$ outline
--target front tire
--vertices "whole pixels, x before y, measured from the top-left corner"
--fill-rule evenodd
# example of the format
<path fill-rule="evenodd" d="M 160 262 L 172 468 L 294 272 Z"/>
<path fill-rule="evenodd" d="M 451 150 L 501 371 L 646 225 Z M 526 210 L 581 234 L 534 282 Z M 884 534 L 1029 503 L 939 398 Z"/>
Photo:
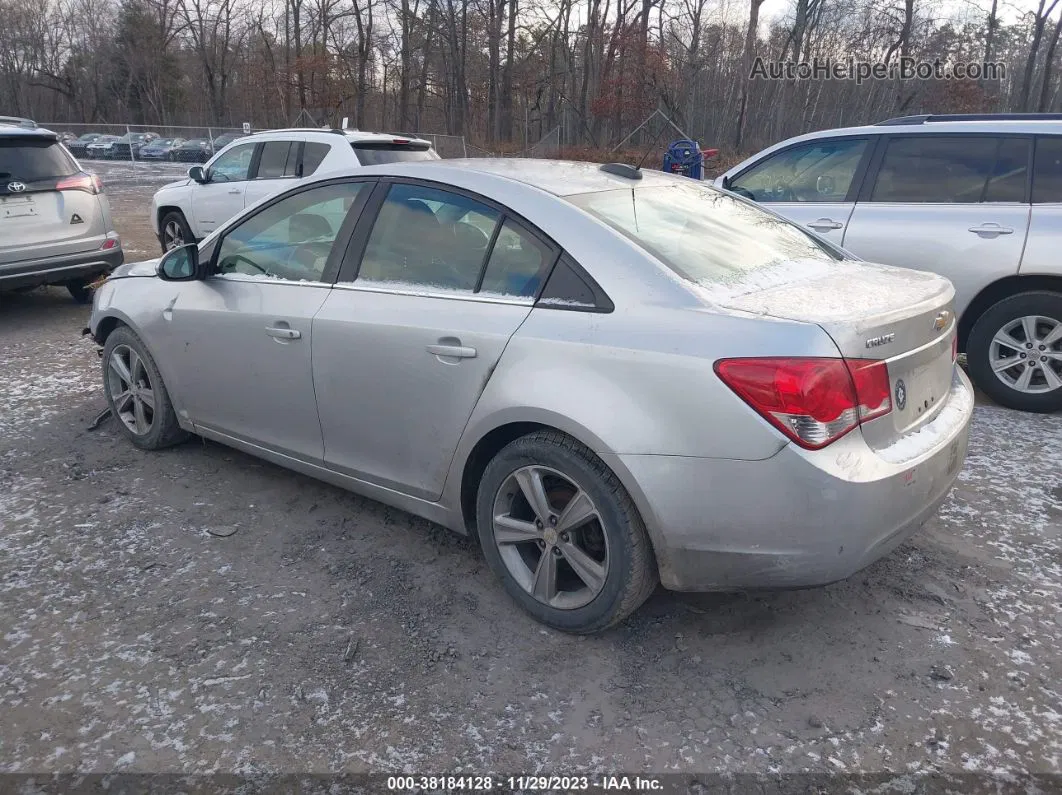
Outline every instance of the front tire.
<path fill-rule="evenodd" d="M 972 379 L 988 396 L 1001 405 L 1018 410 L 1045 413 L 1062 409 L 1062 294 L 1044 291 L 1022 293 L 1002 300 L 991 307 L 975 322 L 967 342 L 967 360 Z"/>
<path fill-rule="evenodd" d="M 159 237 L 161 246 L 164 253 L 187 244 L 195 242 L 194 236 L 183 214 L 179 211 L 170 211 L 162 216 L 159 226 L 160 232 Z"/>
<path fill-rule="evenodd" d="M 120 326 L 107 337 L 102 356 L 104 390 L 107 401 L 121 430 L 134 445 L 144 450 L 156 450 L 177 444 L 188 438 L 189 434 L 179 427 L 173 406 L 156 364 L 141 339 L 128 326 Z"/>
<path fill-rule="evenodd" d="M 489 463 L 481 479 L 477 497 L 477 530 L 488 563 L 512 598 L 541 623 L 566 632 L 585 634 L 601 631 L 624 620 L 646 600 L 658 583 L 657 567 L 645 527 L 629 495 L 611 470 L 592 452 L 572 438 L 555 431 L 541 431 L 519 438 L 504 448 Z"/>

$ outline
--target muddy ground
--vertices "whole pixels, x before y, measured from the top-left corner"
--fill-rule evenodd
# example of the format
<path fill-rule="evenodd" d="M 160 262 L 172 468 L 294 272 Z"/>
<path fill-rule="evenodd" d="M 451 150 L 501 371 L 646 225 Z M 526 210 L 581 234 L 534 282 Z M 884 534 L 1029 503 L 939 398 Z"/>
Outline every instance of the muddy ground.
<path fill-rule="evenodd" d="M 761 595 L 677 595 L 660 591 L 626 624 L 600 637 L 575 638 L 544 629 L 514 607 L 471 544 L 432 524 L 211 443 L 196 441 L 162 453 L 142 453 L 121 439 L 112 420 L 86 430 L 103 405 L 95 346 L 79 337 L 88 313 L 58 289 L 0 298 L 0 772 L 484 772 L 528 773 L 621 772 L 889 773 L 896 779 L 933 771 L 995 775 L 1062 772 L 1062 417 L 1027 415 L 979 404 L 966 468 L 942 511 L 909 544 L 850 580 L 821 589 Z M 108 180 L 118 226 L 131 258 L 156 252 L 144 215 L 152 189 L 165 177 L 133 173 Z"/>

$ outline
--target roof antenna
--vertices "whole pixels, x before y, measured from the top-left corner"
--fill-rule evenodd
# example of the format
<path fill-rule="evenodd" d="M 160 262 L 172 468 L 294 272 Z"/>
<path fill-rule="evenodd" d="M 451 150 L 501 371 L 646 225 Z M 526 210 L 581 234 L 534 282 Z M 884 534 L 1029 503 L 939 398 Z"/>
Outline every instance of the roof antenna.
<path fill-rule="evenodd" d="M 635 168 L 640 170 L 643 164 L 666 128 L 662 126 L 646 150 L 641 159 L 635 167 Z"/>

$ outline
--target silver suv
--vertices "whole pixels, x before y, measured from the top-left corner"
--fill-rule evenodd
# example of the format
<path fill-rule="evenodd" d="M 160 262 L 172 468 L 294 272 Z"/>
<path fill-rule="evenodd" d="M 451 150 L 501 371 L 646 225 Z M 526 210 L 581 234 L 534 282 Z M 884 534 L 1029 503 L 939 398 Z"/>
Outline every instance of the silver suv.
<path fill-rule="evenodd" d="M 902 117 L 871 126 L 822 131 L 793 138 L 773 146 L 735 166 L 716 181 L 718 185 L 752 199 L 805 226 L 864 259 L 936 272 L 954 282 L 956 310 L 960 313 L 959 338 L 973 381 L 998 403 L 1021 410 L 1047 412 L 1062 409 L 1062 114 L 1008 114 L 1000 115 L 926 115 Z"/>
<path fill-rule="evenodd" d="M 53 132 L 39 128 L 29 120 L 0 118 L 0 291 L 31 289 L 45 284 L 66 286 L 76 301 L 87 302 L 92 296 L 87 284 L 101 274 L 108 273 L 123 262 L 123 255 L 120 239 L 113 226 L 108 203 L 98 177 L 85 172 Z"/>

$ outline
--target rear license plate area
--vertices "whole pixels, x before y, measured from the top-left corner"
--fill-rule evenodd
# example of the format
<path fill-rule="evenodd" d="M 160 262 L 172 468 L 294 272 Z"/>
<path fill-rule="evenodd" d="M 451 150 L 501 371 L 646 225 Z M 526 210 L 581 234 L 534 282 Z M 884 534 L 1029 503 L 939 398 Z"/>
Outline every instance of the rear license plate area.
<path fill-rule="evenodd" d="M 31 196 L 14 198 L 6 197 L 0 197 L 0 219 L 9 218 L 13 218 L 37 215 L 36 206 Z"/>

